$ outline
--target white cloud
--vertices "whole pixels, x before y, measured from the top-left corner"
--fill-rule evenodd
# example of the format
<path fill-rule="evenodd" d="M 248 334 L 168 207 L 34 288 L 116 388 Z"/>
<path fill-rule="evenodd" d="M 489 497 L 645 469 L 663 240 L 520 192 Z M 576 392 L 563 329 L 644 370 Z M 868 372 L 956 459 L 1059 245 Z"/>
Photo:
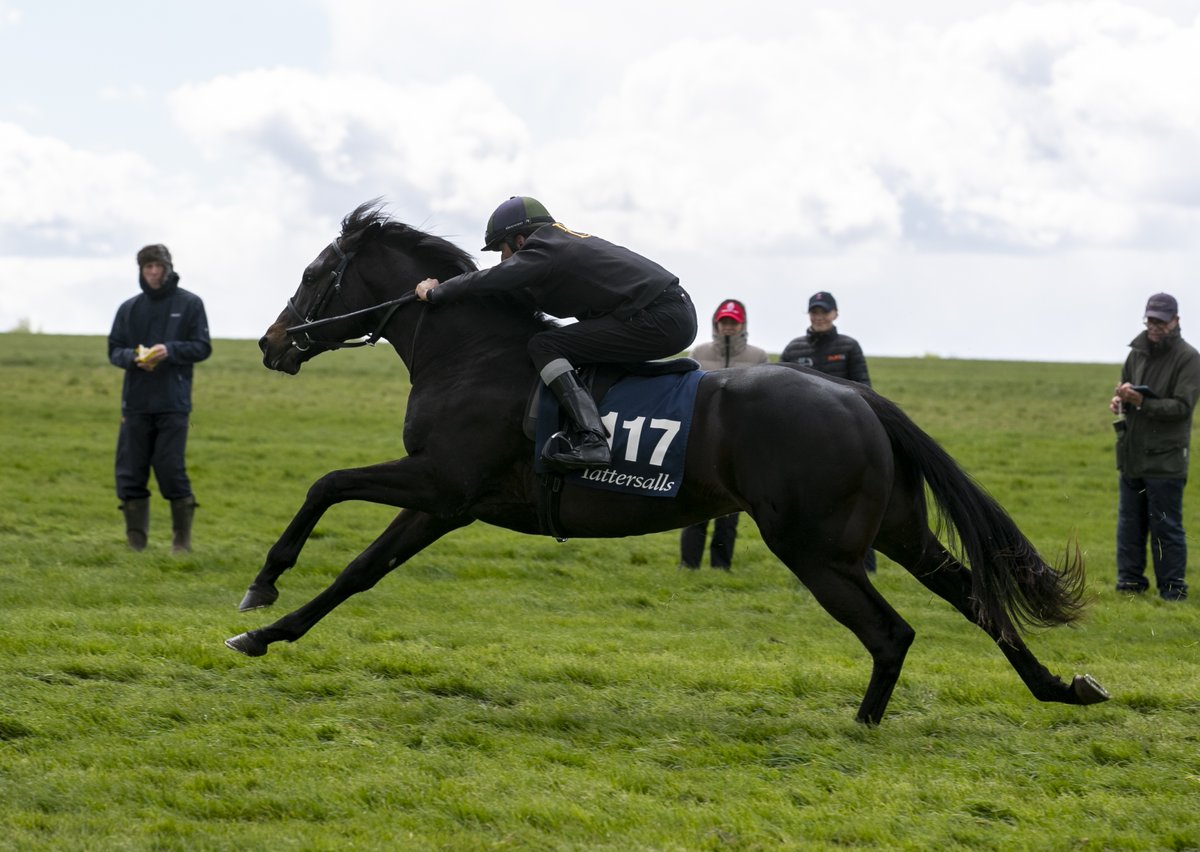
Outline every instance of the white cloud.
<path fill-rule="evenodd" d="M 393 197 L 416 197 L 432 211 L 477 215 L 502 190 L 506 175 L 520 169 L 531 148 L 523 123 L 496 102 L 491 91 L 479 80 L 461 76 L 436 85 L 401 86 L 358 74 L 318 75 L 309 71 L 281 68 L 230 75 L 180 89 L 170 97 L 178 124 L 215 160 L 243 156 L 285 171 L 301 181 L 359 189 L 364 198 L 383 193 Z"/>
<path fill-rule="evenodd" d="M 398 217 L 475 249 L 488 211 L 510 193 L 538 194 L 567 223 L 625 242 L 681 274 L 701 310 L 732 294 L 750 302 L 757 342 L 776 351 L 804 326 L 803 299 L 816 288 L 837 290 L 847 326 L 871 352 L 1046 358 L 1120 358 L 1126 318 L 1136 319 L 1146 292 L 1190 286 L 1200 205 L 1200 85 L 1200 18 L 1149 13 L 1168 1 L 1017 4 L 980 0 L 903 4 L 850 0 L 816 15 L 813 3 L 729 5 L 710 0 L 676 3 L 548 4 L 534 14 L 496 15 L 494 7 L 466 0 L 420 5 L 344 0 L 327 6 L 333 34 L 327 71 L 295 67 L 231 68 L 221 76 L 187 75 L 165 104 L 140 84 L 98 93 L 100 99 L 142 97 L 137 114 L 174 122 L 182 154 L 166 163 L 158 146 L 67 142 L 0 122 L 0 330 L 25 317 L 50 331 L 104 331 L 119 300 L 135 292 L 132 253 L 145 242 L 167 242 L 187 285 L 202 293 L 218 336 L 258 336 L 346 211 L 370 197 L 385 195 Z M 1011 334 L 1050 296 L 1089 315 L 1031 352 Z M 928 327 L 902 322 L 920 304 Z M 953 321 L 972 312 L 989 318 L 987 325 Z"/>
<path fill-rule="evenodd" d="M 165 183 L 153 165 L 134 152 L 99 153 L 76 149 L 56 139 L 32 135 L 15 124 L 0 122 L 0 183 L 5 189 L 0 195 L 0 221 L 4 237 L 0 237 L 0 251 L 7 253 L 48 254 L 94 254 L 107 252 L 124 231 L 152 220 Z"/>
<path fill-rule="evenodd" d="M 1124 3 L 1018 5 L 945 28 L 881 26 L 849 13 L 787 14 L 752 35 L 716 36 L 703 3 L 684 21 L 650 8 L 630 28 L 618 13 L 586 18 L 596 29 L 572 57 L 560 53 L 588 14 L 570 5 L 540 14 L 532 31 L 508 30 L 502 16 L 486 45 L 469 41 L 441 61 L 410 42 L 384 51 L 379 40 L 396 32 L 375 18 L 389 9 L 359 1 L 361 15 L 341 16 L 338 56 L 347 64 L 362 56 L 382 73 L 418 76 L 454 67 L 461 52 L 483 52 L 473 95 L 524 106 L 527 92 L 544 89 L 547 75 L 575 79 L 580 67 L 609 55 L 630 58 L 619 78 L 569 132 L 546 139 L 531 126 L 525 147 L 506 160 L 514 181 L 577 213 L 593 229 L 635 230 L 667 248 L 693 248 L 720 241 L 752 251 L 819 251 L 902 242 L 933 251 L 955 242 L 991 250 L 1041 251 L 1087 246 L 1131 246 L 1183 237 L 1197 222 L 1200 162 L 1185 153 L 1200 144 L 1200 101 L 1192 95 L 1200 81 L 1200 25 L 1182 26 Z M 455 25 L 406 14 L 404 33 Z M 439 117 L 479 109 L 478 100 L 440 103 Z M 502 128 L 483 121 L 470 130 L 492 139 Z M 355 20 L 373 23 L 355 31 Z"/>
<path fill-rule="evenodd" d="M 103 86 L 97 94 L 101 101 L 112 102 L 121 102 L 144 103 L 149 99 L 149 93 L 145 86 L 138 84 L 123 87 L 113 86 Z"/>
<path fill-rule="evenodd" d="M 78 150 L 52 138 L 32 136 L 14 125 L 0 124 L 0 211 L 0 278 L 5 292 L 0 304 L 0 330 L 9 330 L 23 320 L 51 332 L 105 333 L 118 304 L 137 292 L 136 250 L 147 243 L 164 242 L 171 248 L 184 287 L 193 287 L 206 298 L 214 336 L 256 336 L 274 316 L 305 265 L 334 234 L 340 213 L 323 219 L 306 213 L 307 200 L 289 175 L 267 169 L 256 172 L 253 182 L 242 182 L 237 172 L 226 181 L 198 186 L 185 176 L 163 174 L 132 152 L 105 154 Z"/>

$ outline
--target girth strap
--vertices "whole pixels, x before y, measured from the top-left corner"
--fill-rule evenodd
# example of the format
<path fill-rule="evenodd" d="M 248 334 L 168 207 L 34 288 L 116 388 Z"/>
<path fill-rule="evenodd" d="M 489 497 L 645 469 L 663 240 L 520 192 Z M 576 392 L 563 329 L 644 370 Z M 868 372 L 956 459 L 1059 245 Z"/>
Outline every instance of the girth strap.
<path fill-rule="evenodd" d="M 563 477 L 557 473 L 547 473 L 539 475 L 541 486 L 538 490 L 537 510 L 540 530 L 542 535 L 550 535 L 560 542 L 567 541 L 566 533 L 562 527 L 559 515 L 561 496 L 563 485 Z"/>

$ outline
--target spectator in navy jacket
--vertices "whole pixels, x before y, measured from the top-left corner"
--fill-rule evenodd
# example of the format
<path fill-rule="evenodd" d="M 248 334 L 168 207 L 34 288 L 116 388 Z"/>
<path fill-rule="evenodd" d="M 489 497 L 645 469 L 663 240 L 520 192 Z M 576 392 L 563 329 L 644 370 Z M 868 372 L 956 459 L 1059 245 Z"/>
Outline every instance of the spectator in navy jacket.
<path fill-rule="evenodd" d="M 185 552 L 191 549 L 192 520 L 196 504 L 184 460 L 191 408 L 193 364 L 207 359 L 212 351 L 204 305 L 200 297 L 179 287 L 179 275 L 174 271 L 171 255 L 163 244 L 145 246 L 137 255 L 141 293 L 124 302 L 118 310 L 108 340 L 109 361 L 125 372 L 115 468 L 116 490 L 125 517 L 128 546 L 137 551 L 146 548 L 149 526 L 149 473 L 153 467 L 160 493 L 170 502 L 173 532 L 172 551 Z"/>

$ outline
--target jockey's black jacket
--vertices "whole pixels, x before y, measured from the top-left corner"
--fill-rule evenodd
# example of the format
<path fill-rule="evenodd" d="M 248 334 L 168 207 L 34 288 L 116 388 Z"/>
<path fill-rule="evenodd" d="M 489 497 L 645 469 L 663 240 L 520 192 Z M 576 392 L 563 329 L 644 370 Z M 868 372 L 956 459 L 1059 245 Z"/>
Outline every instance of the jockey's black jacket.
<path fill-rule="evenodd" d="M 527 302 L 530 307 L 560 318 L 590 319 L 610 315 L 621 320 L 627 319 L 650 304 L 670 285 L 679 281 L 677 277 L 656 263 L 626 248 L 591 235 L 574 232 L 557 223 L 540 228 L 527 238 L 522 248 L 506 260 L 491 268 L 463 274 L 442 282 L 429 293 L 429 302 L 434 305 L 455 300 L 467 295 L 507 294 Z"/>

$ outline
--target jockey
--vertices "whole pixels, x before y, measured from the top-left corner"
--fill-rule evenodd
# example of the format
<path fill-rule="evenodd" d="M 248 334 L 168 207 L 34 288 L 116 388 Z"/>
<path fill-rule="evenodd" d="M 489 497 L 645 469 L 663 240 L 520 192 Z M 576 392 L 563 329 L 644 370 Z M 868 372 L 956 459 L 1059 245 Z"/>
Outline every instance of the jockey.
<path fill-rule="evenodd" d="M 488 220 L 483 251 L 500 251 L 501 262 L 492 268 L 462 274 L 442 282 L 429 278 L 416 285 L 417 296 L 433 306 L 476 295 L 508 294 L 554 317 L 574 317 L 579 321 L 534 334 L 527 347 L 542 380 L 557 398 L 571 421 L 568 431 L 555 434 L 542 450 L 542 459 L 558 470 L 600 469 L 611 466 L 609 442 L 593 398 L 577 379 L 575 367 L 583 364 L 643 361 L 669 357 L 687 349 L 697 335 L 697 321 L 692 301 L 671 272 L 628 249 L 588 234 L 572 231 L 556 221 L 539 201 L 529 197 L 511 197 L 497 208 Z"/>

